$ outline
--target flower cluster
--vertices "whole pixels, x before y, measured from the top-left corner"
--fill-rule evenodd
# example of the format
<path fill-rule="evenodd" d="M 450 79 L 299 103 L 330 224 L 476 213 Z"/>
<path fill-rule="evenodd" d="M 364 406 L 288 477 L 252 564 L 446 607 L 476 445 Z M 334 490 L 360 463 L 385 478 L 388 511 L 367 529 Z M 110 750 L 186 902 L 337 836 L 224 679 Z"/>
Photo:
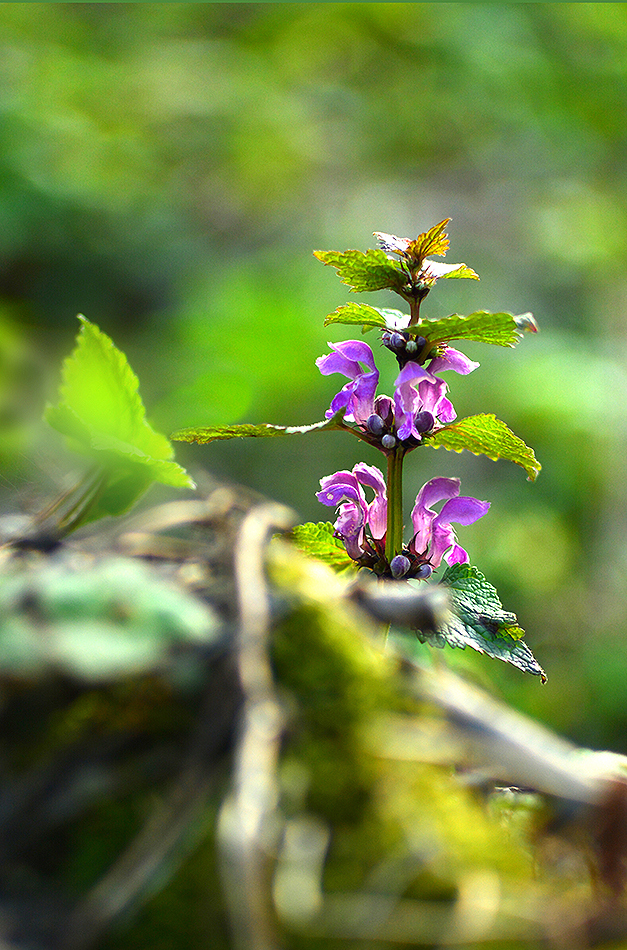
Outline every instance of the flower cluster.
<path fill-rule="evenodd" d="M 415 359 L 400 359 L 401 370 L 394 383 L 394 397 L 376 396 L 379 375 L 371 348 L 366 342 L 350 340 L 336 344 L 329 344 L 333 352 L 318 359 L 315 364 L 324 376 L 339 372 L 350 380 L 334 397 L 326 416 L 330 419 L 340 408 L 345 410 L 344 420 L 356 423 L 363 431 L 365 439 L 385 453 L 394 449 L 399 441 L 408 449 L 417 446 L 425 434 L 456 419 L 455 410 L 446 395 L 449 386 L 434 373 L 450 370 L 463 374 L 469 373 L 480 365 L 451 347 L 442 347 L 437 354 L 431 355 L 428 370 Z M 384 335 L 384 345 L 398 353 L 407 353 L 407 347 L 414 341 L 398 332 L 388 333 Z"/>
<path fill-rule="evenodd" d="M 490 503 L 459 495 L 460 482 L 457 478 L 436 477 L 427 482 L 420 490 L 411 513 L 413 538 L 390 562 L 389 571 L 393 577 L 425 579 L 445 560 L 448 564 L 465 563 L 469 560 L 467 552 L 458 544 L 452 522 L 468 526 L 487 513 Z M 343 541 L 349 556 L 361 565 L 379 573 L 386 573 L 385 548 L 387 521 L 387 499 L 385 479 L 379 469 L 359 462 L 351 471 L 341 471 L 320 480 L 321 491 L 317 493 L 318 500 L 326 506 L 338 508 L 338 517 L 334 526 L 336 533 Z M 374 499 L 368 503 L 364 488 L 373 489 Z M 444 505 L 437 513 L 433 506 L 442 501 Z"/>
<path fill-rule="evenodd" d="M 387 472 L 361 461 L 350 470 L 342 470 L 321 479 L 317 499 L 336 513 L 333 529 L 328 523 L 296 526 L 293 537 L 299 548 L 339 568 L 347 565 L 342 546 L 353 563 L 383 579 L 407 581 L 425 580 L 446 561 L 448 566 L 441 578 L 453 623 L 404 616 L 423 642 L 468 646 L 546 678 L 540 666 L 520 638 L 524 632 L 513 615 L 503 610 L 496 592 L 474 566 L 456 536 L 456 525 L 470 525 L 486 514 L 490 503 L 460 494 L 460 480 L 452 477 L 431 477 L 418 493 L 407 524 L 403 517 L 403 467 L 406 455 L 423 446 L 483 454 L 492 459 L 507 459 L 522 467 L 533 482 L 541 467 L 532 450 L 493 414 L 482 413 L 457 420 L 444 376 L 447 370 L 464 376 L 479 366 L 449 344 L 461 340 L 513 347 L 525 331 L 538 331 L 532 316 L 480 310 L 464 316 L 456 313 L 430 321 L 419 314 L 422 303 L 437 281 L 449 278 L 479 278 L 466 264 L 433 263 L 431 255 L 444 256 L 449 248 L 446 219 L 413 239 L 375 232 L 380 247 L 367 250 L 313 251 L 319 261 L 334 268 L 344 284 L 356 292 L 389 290 L 404 300 L 410 313 L 352 302 L 327 315 L 324 325 L 337 324 L 382 332 L 380 354 L 392 354 L 398 366 L 391 394 L 378 393 L 380 375 L 372 348 L 361 339 L 329 344 L 330 350 L 316 361 L 323 376 L 342 375 L 342 387 L 334 394 L 324 420 L 308 425 L 233 424 L 193 427 L 174 434 L 172 439 L 204 443 L 240 437 L 300 436 L 306 433 L 341 430 L 370 445 L 385 457 Z M 407 599 L 401 582 L 391 595 Z"/>

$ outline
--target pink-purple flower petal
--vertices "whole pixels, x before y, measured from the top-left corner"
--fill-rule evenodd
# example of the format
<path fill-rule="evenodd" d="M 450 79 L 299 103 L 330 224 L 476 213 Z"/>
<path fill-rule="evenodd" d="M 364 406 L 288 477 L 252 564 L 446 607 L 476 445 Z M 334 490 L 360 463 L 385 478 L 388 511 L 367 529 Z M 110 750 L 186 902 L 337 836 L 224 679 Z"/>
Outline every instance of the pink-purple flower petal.
<path fill-rule="evenodd" d="M 379 540 L 385 537 L 387 525 L 387 506 L 386 485 L 384 477 L 380 470 L 365 463 L 357 463 L 351 472 L 341 471 L 320 480 L 321 491 L 317 493 L 318 501 L 330 507 L 336 507 L 338 511 L 334 528 L 344 541 L 348 555 L 358 561 L 368 548 L 367 528 L 372 539 Z M 368 504 L 363 488 L 371 489 L 374 493 L 374 499 Z"/>
<path fill-rule="evenodd" d="M 316 365 L 323 375 L 339 373 L 348 377 L 349 381 L 332 400 L 330 408 L 326 413 L 327 419 L 340 409 L 346 409 L 346 421 L 364 422 L 372 414 L 379 376 L 370 346 L 364 342 L 351 340 L 330 345 L 335 352 L 316 359 Z M 362 367 L 362 363 L 367 366 L 367 373 Z"/>
<path fill-rule="evenodd" d="M 455 522 L 464 525 L 472 524 L 485 514 L 490 506 L 489 502 L 481 501 L 468 496 L 459 496 L 448 500 L 443 506 L 437 518 L 444 523 L 448 523 Z"/>
<path fill-rule="evenodd" d="M 464 354 L 454 348 L 446 346 L 440 356 L 434 358 L 429 365 L 429 371 L 433 374 L 447 370 L 452 370 L 465 376 L 480 366 L 478 362 L 471 360 Z"/>
<path fill-rule="evenodd" d="M 438 477 L 427 482 L 419 492 L 411 515 L 414 535 L 410 545 L 412 552 L 427 557 L 432 567 L 437 568 L 444 557 L 449 564 L 467 562 L 468 556 L 464 549 L 458 544 L 451 522 L 467 525 L 474 522 L 484 515 L 490 507 L 489 503 L 466 496 L 459 496 L 460 480 L 455 478 Z M 438 514 L 432 507 L 441 501 L 445 502 Z"/>

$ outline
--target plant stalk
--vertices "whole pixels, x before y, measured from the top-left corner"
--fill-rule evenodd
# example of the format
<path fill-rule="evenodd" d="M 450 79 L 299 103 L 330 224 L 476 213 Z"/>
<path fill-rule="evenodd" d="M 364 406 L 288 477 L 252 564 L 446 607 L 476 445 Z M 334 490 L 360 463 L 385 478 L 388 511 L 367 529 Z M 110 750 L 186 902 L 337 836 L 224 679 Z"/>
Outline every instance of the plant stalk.
<path fill-rule="evenodd" d="M 402 551 L 403 537 L 403 508 L 402 485 L 402 470 L 404 451 L 402 445 L 398 445 L 388 454 L 387 504 L 386 560 L 390 563 L 393 558 Z"/>

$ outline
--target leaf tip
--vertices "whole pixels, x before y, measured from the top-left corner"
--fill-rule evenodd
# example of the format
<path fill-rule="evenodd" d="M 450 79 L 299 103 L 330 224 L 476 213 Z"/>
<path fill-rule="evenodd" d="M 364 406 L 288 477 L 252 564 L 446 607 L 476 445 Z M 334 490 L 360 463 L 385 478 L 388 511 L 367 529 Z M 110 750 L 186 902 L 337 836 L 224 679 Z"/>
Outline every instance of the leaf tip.
<path fill-rule="evenodd" d="M 539 332 L 539 327 L 536 320 L 531 312 L 526 312 L 526 313 L 514 316 L 514 321 L 518 330 L 522 332 L 530 332 L 535 333 Z"/>

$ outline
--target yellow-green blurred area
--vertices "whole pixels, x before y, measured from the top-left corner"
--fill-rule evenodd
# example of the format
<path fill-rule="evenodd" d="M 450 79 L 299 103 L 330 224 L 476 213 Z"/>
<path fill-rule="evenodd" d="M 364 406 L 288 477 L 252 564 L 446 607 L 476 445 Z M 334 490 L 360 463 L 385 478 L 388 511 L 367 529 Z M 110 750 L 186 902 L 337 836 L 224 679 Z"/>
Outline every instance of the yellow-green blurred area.
<path fill-rule="evenodd" d="M 191 425 L 243 422 L 302 424 L 320 421 L 341 380 L 321 377 L 313 361 L 348 332 L 322 326 L 325 315 L 352 298 L 348 289 L 312 256 L 313 249 L 370 248 L 375 229 L 412 237 L 450 215 L 451 262 L 465 261 L 482 280 L 441 282 L 422 306 L 425 317 L 485 310 L 533 311 L 542 331 L 512 351 L 471 345 L 461 347 L 483 365 L 469 377 L 447 377 L 458 416 L 493 411 L 535 450 L 544 470 L 534 485 L 515 466 L 447 452 L 417 451 L 406 460 L 407 509 L 420 486 L 433 475 L 461 475 L 463 492 L 493 502 L 486 519 L 459 532 L 461 542 L 526 628 L 529 644 L 550 677 L 547 687 L 479 656 L 448 655 L 507 699 L 580 743 L 627 752 L 627 97 L 627 8 L 624 4 L 276 3 L 0 4 L 0 419 L 3 508 L 11 512 L 56 489 L 70 461 L 39 420 L 45 399 L 53 399 L 60 359 L 71 350 L 81 311 L 123 349 L 137 374 L 151 423 L 164 432 Z M 328 520 L 314 496 L 320 477 L 360 460 L 380 465 L 376 452 L 334 432 L 295 439 L 179 447 L 176 458 L 193 473 L 204 467 L 220 479 L 239 482 L 294 507 L 302 520 Z M 391 353 L 381 352 L 382 390 L 389 392 L 396 371 Z M 391 294 L 360 297 L 371 305 L 398 306 Z"/>

